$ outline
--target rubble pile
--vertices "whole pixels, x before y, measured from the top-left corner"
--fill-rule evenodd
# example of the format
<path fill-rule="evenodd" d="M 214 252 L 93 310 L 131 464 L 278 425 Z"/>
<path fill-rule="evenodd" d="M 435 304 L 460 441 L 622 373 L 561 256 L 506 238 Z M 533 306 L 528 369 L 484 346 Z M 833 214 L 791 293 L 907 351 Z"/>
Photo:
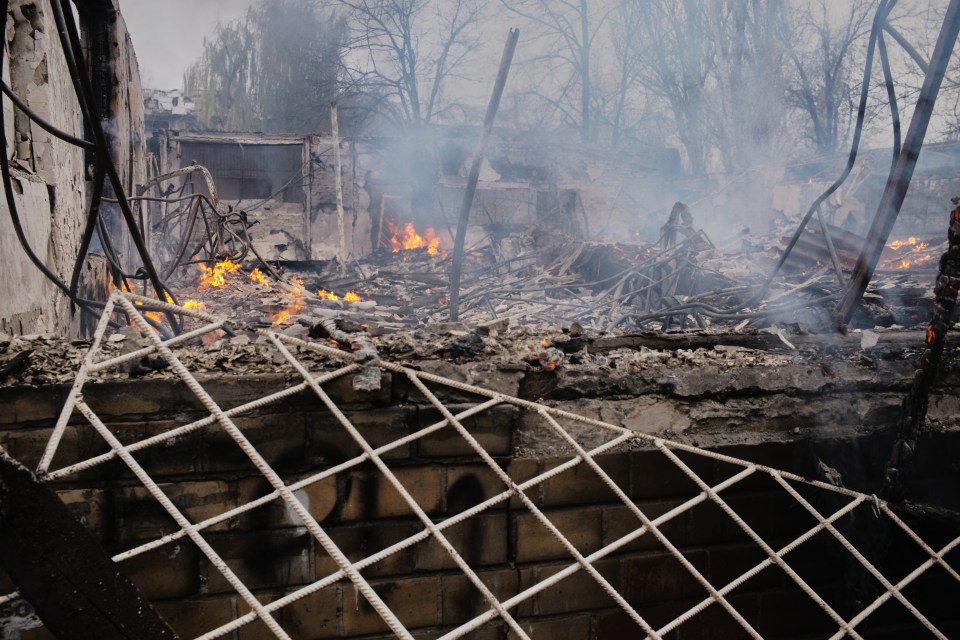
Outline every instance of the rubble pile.
<path fill-rule="evenodd" d="M 781 252 L 783 228 L 761 238 L 742 233 L 718 247 L 694 225 L 688 209 L 677 203 L 655 244 L 589 242 L 533 229 L 511 229 L 508 235 L 492 232 L 469 248 L 464 261 L 459 322 L 450 322 L 447 304 L 450 257 L 438 243 L 393 244 L 342 266 L 338 261 L 274 264 L 225 260 L 209 266 L 192 264 L 179 268 L 170 280 L 171 302 L 215 316 L 232 318 L 234 331 L 218 336 L 210 334 L 180 347 L 199 373 L 270 374 L 281 361 L 258 331 L 269 328 L 294 337 L 328 340 L 349 351 L 371 339 L 378 355 L 400 361 L 446 360 L 455 363 L 487 361 L 496 367 L 549 372 L 571 366 L 596 368 L 598 374 L 629 362 L 674 360 L 686 349 L 693 359 L 718 356 L 740 366 L 753 366 L 755 354 L 779 349 L 791 354 L 828 349 L 838 338 L 834 306 L 842 290 L 822 238 L 805 238 L 760 299 L 753 294 L 763 287 Z M 863 328 L 861 349 L 876 345 L 874 328 L 917 329 L 929 318 L 933 304 L 934 254 L 943 247 L 911 238 L 889 244 L 852 329 Z M 0 335 L 0 385 L 69 383 L 90 342 Z M 113 316 L 119 327 L 108 330 L 106 350 L 122 354 L 145 345 L 144 339 L 119 315 Z M 167 376 L 162 358 L 146 358 L 106 377 Z M 850 261 L 851 234 L 831 229 L 842 265 Z M 147 312 L 159 330 L 170 331 L 161 312 Z M 184 315 L 180 331 L 195 328 L 203 321 Z"/>

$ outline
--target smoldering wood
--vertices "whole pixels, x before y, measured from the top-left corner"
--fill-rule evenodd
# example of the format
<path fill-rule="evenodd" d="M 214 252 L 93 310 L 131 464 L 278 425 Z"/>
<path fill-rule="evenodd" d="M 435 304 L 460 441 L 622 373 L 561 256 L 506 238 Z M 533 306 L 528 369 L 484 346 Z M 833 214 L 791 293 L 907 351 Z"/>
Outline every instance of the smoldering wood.
<path fill-rule="evenodd" d="M 0 447 L 0 564 L 49 630 L 56 637 L 74 640 L 174 640 L 178 637 L 133 583 L 122 574 L 90 532 L 76 520 L 53 491 L 43 484 L 28 470 L 10 457 Z"/>

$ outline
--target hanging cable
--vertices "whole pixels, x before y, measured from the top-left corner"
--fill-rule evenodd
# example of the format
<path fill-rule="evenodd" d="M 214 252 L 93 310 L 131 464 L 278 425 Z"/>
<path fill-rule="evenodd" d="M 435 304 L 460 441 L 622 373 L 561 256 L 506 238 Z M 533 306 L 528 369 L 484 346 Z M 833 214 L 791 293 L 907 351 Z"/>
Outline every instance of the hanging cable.
<path fill-rule="evenodd" d="M 48 123 L 28 107 L 12 90 L 6 83 L 0 80 L 0 89 L 16 106 L 23 113 L 31 120 L 43 129 L 52 135 L 73 145 L 89 150 L 93 150 L 95 146 L 92 142 L 82 139 L 61 130 Z"/>
<path fill-rule="evenodd" d="M 148 278 L 158 298 L 163 301 L 166 288 L 161 282 L 136 223 L 125 194 L 124 186 L 112 159 L 106 135 L 94 105 L 92 86 L 88 75 L 81 70 L 87 67 L 82 56 L 82 46 L 69 4 L 69 0 L 53 0 L 51 4 L 61 43 L 80 103 L 88 118 L 88 126 L 94 137 L 95 151 L 102 162 L 119 203 L 119 207 Z M 178 320 L 172 312 L 165 312 L 171 327 L 178 332 Z M 71 16 L 68 21 L 66 15 Z"/>
<path fill-rule="evenodd" d="M 891 175 L 895 168 L 900 154 L 901 146 L 901 124 L 898 103 L 885 40 L 882 30 L 878 36 L 877 43 L 884 79 L 891 114 L 893 138 L 893 150 L 891 166 Z"/>
<path fill-rule="evenodd" d="M 60 289 L 71 301 L 75 305 L 96 319 L 101 314 L 94 308 L 103 305 L 77 297 L 69 287 L 43 263 L 31 247 L 24 231 L 15 199 L 9 162 L 5 123 L 6 119 L 4 109 L 0 108 L 0 136 L 2 140 L 0 144 L 0 175 L 2 179 L 9 216 L 19 243 L 30 260 L 48 280 Z M 0 33 L 5 33 L 9 8 L 9 0 L 0 0 Z M 2 64 L 6 50 L 5 46 L 0 46 L 0 64 Z"/>
<path fill-rule="evenodd" d="M 727 311 L 727 313 L 734 313 L 763 300 L 790 254 L 802 235 L 807 225 L 822 203 L 841 187 L 851 173 L 857 158 L 864 125 L 870 82 L 872 74 L 873 58 L 879 33 L 887 17 L 898 0 L 881 0 L 873 21 L 869 38 L 853 139 L 845 168 L 839 177 L 819 196 L 815 200 L 805 214 L 771 273 L 757 292 L 746 301 Z"/>

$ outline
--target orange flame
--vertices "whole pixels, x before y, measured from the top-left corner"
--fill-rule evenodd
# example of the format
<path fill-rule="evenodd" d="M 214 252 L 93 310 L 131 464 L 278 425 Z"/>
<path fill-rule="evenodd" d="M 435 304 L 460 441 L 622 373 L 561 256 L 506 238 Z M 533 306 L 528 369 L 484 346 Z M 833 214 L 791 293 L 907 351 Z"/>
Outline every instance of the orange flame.
<path fill-rule="evenodd" d="M 412 222 L 407 222 L 402 229 L 393 223 L 388 221 L 388 226 L 392 235 L 390 239 L 392 250 L 395 253 L 405 250 L 411 250 L 415 249 L 426 248 L 429 254 L 434 255 L 439 254 L 439 250 L 440 240 L 433 228 L 428 228 L 424 230 L 422 236 L 417 230 Z"/>
<path fill-rule="evenodd" d="M 334 301 L 341 300 L 341 297 L 334 293 L 321 289 L 316 291 L 316 295 L 322 299 Z M 348 292 L 342 296 L 342 301 L 353 303 L 361 302 L 362 298 L 355 292 Z"/>
<path fill-rule="evenodd" d="M 934 256 L 932 255 L 924 255 L 922 256 L 918 256 L 912 260 L 901 260 L 896 267 L 898 269 L 907 269 L 917 265 L 923 264 L 932 260 L 933 260 Z"/>
<path fill-rule="evenodd" d="M 240 270 L 241 265 L 233 262 L 228 258 L 221 262 L 217 263 L 212 267 L 201 265 L 202 273 L 200 279 L 199 289 L 202 290 L 212 287 L 219 288 L 225 286 L 225 275 Z"/>
<path fill-rule="evenodd" d="M 203 311 L 205 307 L 202 301 L 192 300 L 187 300 L 182 304 L 183 308 L 190 310 Z"/>
<path fill-rule="evenodd" d="M 339 300 L 339 296 L 334 293 L 321 289 L 316 291 L 316 295 L 322 299 L 330 300 L 335 301 Z"/>
<path fill-rule="evenodd" d="M 305 304 L 304 294 L 305 293 L 303 280 L 297 277 L 293 277 L 290 282 L 292 286 L 293 290 L 286 295 L 292 299 L 288 306 L 276 313 L 270 314 L 270 317 L 274 318 L 273 325 L 287 324 L 291 323 L 291 316 L 299 314 L 302 310 Z"/>
<path fill-rule="evenodd" d="M 926 339 L 927 344 L 932 344 L 936 336 L 935 332 L 932 326 L 928 325 L 927 330 L 927 341 Z"/>
<path fill-rule="evenodd" d="M 889 243 L 887 246 L 895 250 L 898 250 L 905 246 L 916 246 L 919 242 L 919 238 L 912 236 L 904 240 L 899 240 Z"/>
<path fill-rule="evenodd" d="M 262 273 L 258 267 L 255 267 L 248 276 L 254 282 L 262 285 L 269 288 L 270 285 L 263 273 Z"/>

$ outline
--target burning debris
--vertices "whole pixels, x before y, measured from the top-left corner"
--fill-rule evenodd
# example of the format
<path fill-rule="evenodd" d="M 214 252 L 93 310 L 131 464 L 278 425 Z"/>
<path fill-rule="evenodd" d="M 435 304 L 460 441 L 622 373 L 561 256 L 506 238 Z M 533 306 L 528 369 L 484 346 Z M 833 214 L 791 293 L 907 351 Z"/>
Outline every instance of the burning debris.
<path fill-rule="evenodd" d="M 830 246 L 842 268 L 852 268 L 861 238 L 828 225 L 832 242 L 825 242 L 822 230 L 804 233 L 763 299 L 751 298 L 778 259 L 785 237 L 777 231 L 769 239 L 742 233 L 719 247 L 697 226 L 694 212 L 681 202 L 672 208 L 655 243 L 596 243 L 544 232 L 536 227 L 514 228 L 509 241 L 491 231 L 467 247 L 460 299 L 463 326 L 481 327 L 490 323 L 555 329 L 574 326 L 591 332 L 671 330 L 729 331 L 784 326 L 795 332 L 835 330 L 832 309 L 840 292 L 831 269 Z M 373 336 L 446 324 L 449 272 L 452 259 L 433 228 L 386 220 L 390 246 L 341 266 L 338 260 L 301 264 L 295 273 L 265 262 L 235 261 L 229 257 L 195 267 L 188 263 L 174 271 L 174 293 L 213 314 L 238 314 L 253 326 L 311 327 L 333 317 Z M 933 301 L 920 270 L 942 246 L 910 238 L 888 244 L 880 273 L 864 300 L 862 322 L 866 327 L 920 324 Z M 544 369 L 556 368 L 561 360 L 552 353 L 541 358 Z"/>

